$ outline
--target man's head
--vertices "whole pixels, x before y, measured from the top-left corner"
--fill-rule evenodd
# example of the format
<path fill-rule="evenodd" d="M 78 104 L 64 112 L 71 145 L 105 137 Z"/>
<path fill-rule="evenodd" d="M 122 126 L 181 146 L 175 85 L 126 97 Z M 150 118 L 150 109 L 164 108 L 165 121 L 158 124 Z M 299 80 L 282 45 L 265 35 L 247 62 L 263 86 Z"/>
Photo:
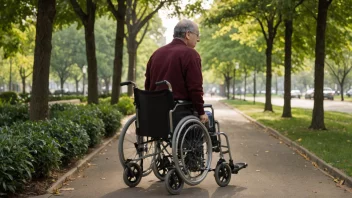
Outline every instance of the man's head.
<path fill-rule="evenodd" d="M 184 20 L 179 21 L 175 27 L 174 29 L 174 33 L 173 37 L 176 38 L 182 39 L 186 44 L 188 46 L 193 48 L 197 45 L 195 44 L 200 41 L 199 34 L 199 29 L 197 24 L 192 21 L 187 19 L 182 19 Z"/>

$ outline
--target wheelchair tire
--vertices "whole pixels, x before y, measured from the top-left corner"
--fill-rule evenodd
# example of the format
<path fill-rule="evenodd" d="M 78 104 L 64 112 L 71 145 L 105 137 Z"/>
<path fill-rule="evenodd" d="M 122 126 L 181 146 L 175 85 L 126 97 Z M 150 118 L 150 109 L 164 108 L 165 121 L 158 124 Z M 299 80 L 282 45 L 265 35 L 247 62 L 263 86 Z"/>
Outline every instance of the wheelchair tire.
<path fill-rule="evenodd" d="M 175 169 L 172 169 L 166 174 L 165 179 L 165 186 L 168 192 L 173 195 L 177 195 L 180 194 L 183 188 L 184 184 L 184 182 Z"/>
<path fill-rule="evenodd" d="M 215 177 L 216 182 L 220 187 L 224 187 L 228 185 L 231 179 L 231 170 L 230 166 L 226 163 L 221 163 L 216 166 L 216 167 L 214 175 Z"/>
<path fill-rule="evenodd" d="M 142 176 L 142 171 L 140 166 L 136 163 L 128 163 L 125 168 L 123 175 L 123 179 L 126 185 L 130 187 L 134 187 L 138 185 L 140 182 L 143 175 Z"/>
<path fill-rule="evenodd" d="M 212 156 L 212 148 L 211 139 L 207 130 L 205 126 L 201 123 L 197 117 L 193 116 L 187 116 L 178 123 L 173 134 L 172 143 L 173 146 L 172 149 L 173 160 L 175 164 L 175 168 L 177 172 L 184 182 L 192 186 L 198 184 L 205 179 L 210 168 Z"/>
<path fill-rule="evenodd" d="M 136 116 L 133 116 L 127 121 L 122 130 L 119 137 L 118 148 L 119 158 L 122 166 L 125 167 L 127 166 L 125 165 L 131 162 L 137 162 L 140 167 L 142 166 L 142 162 L 141 160 L 137 160 L 136 157 L 141 158 L 145 154 L 151 154 L 151 152 L 155 152 L 155 148 L 147 144 L 148 145 L 147 150 L 148 148 L 147 152 L 137 153 L 135 146 L 137 143 L 136 127 L 135 123 L 136 121 Z M 143 176 L 145 176 L 149 175 L 152 171 L 152 165 L 153 157 L 148 157 L 150 158 L 145 158 L 143 161 Z M 133 159 L 128 157 L 130 156 L 134 158 Z M 126 147 L 126 149 L 123 148 Z"/>
<path fill-rule="evenodd" d="M 171 167 L 171 163 L 170 159 L 160 154 L 157 154 L 154 159 L 152 165 L 152 169 L 155 175 L 159 180 L 164 181 L 170 167 Z M 160 152 L 160 148 L 158 147 L 156 147 L 156 152 L 158 153 Z"/>

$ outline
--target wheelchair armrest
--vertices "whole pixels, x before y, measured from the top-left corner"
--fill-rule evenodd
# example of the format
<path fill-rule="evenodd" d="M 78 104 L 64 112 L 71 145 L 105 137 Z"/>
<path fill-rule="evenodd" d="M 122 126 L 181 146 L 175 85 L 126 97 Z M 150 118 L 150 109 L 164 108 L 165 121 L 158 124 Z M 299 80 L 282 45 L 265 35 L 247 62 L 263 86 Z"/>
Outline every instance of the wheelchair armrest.
<path fill-rule="evenodd" d="M 213 106 L 210 104 L 203 104 L 203 107 L 206 108 L 211 108 Z"/>
<path fill-rule="evenodd" d="M 177 104 L 184 105 L 192 105 L 192 102 L 191 101 L 183 100 L 177 100 L 177 102 L 176 100 Z"/>

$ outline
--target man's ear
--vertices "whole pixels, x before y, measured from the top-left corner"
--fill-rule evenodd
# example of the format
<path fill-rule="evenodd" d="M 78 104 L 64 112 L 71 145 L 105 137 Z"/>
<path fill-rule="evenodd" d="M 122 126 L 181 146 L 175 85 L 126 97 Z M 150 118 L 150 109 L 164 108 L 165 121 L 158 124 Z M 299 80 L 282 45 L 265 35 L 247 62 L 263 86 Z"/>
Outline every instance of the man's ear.
<path fill-rule="evenodd" d="M 188 31 L 185 33 L 185 38 L 186 40 L 190 40 L 190 36 L 188 35 L 190 35 Z"/>

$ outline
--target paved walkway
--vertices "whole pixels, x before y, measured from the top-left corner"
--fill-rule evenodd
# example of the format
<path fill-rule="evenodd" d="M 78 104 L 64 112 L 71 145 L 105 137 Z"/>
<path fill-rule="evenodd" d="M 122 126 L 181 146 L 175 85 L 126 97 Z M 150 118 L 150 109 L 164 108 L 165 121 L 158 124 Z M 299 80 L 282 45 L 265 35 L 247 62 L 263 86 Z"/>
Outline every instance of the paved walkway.
<path fill-rule="evenodd" d="M 226 132 L 230 139 L 234 159 L 238 162 L 246 162 L 250 165 L 245 169 L 241 170 L 238 175 L 232 175 L 232 179 L 229 186 L 223 188 L 218 187 L 213 176 L 213 172 L 209 173 L 206 179 L 200 184 L 196 186 L 185 186 L 180 196 L 185 197 L 217 198 L 230 197 L 260 197 L 279 198 L 283 197 L 306 198 L 316 197 L 337 198 L 352 198 L 352 193 L 346 191 L 336 186 L 330 177 L 327 176 L 287 146 L 271 136 L 251 123 L 242 116 L 214 99 L 205 101 L 214 105 L 216 119 L 220 121 L 222 131 Z M 87 198 L 92 197 L 119 197 L 123 198 L 144 197 L 170 197 L 164 187 L 164 183 L 159 181 L 153 174 L 143 178 L 140 184 L 135 188 L 128 188 L 124 183 L 122 177 L 123 171 L 118 158 L 117 141 L 115 140 L 90 162 L 90 167 L 81 172 L 64 186 L 69 191 L 61 191 L 63 197 L 82 197 Z M 218 156 L 215 152 L 213 155 L 213 162 L 217 162 Z"/>

